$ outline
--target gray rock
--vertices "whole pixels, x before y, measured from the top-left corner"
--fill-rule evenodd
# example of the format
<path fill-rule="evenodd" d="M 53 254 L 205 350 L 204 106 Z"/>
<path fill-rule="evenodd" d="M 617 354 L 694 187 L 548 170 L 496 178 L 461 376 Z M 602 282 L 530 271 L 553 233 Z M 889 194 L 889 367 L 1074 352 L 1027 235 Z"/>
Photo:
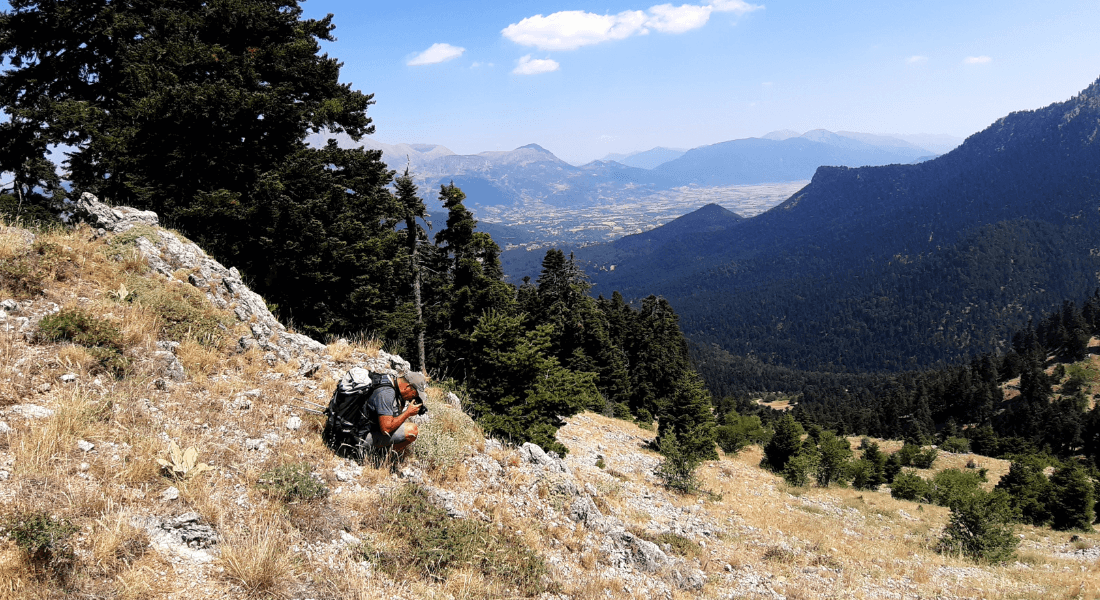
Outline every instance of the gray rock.
<path fill-rule="evenodd" d="M 561 459 L 547 454 L 542 448 L 530 442 L 526 442 L 521 446 L 520 451 L 521 458 L 530 463 L 539 465 L 552 472 L 568 473 L 568 470 Z"/>
<path fill-rule="evenodd" d="M 157 341 L 156 344 L 157 349 L 161 351 L 165 351 L 173 353 L 173 354 L 177 352 L 180 345 L 180 342 L 170 341 Z"/>
<path fill-rule="evenodd" d="M 186 373 L 182 365 L 175 354 L 171 351 L 165 350 L 160 350 L 153 353 L 154 361 L 158 374 L 167 379 L 175 381 L 183 381 L 187 379 Z"/>
<path fill-rule="evenodd" d="M 0 434 L 7 434 L 12 432 L 12 429 L 6 422 L 0 421 Z"/>
<path fill-rule="evenodd" d="M 617 530 L 609 533 L 604 539 L 600 548 L 608 555 L 611 562 L 623 566 L 631 566 L 647 572 L 655 572 L 667 563 L 668 559 L 664 552 L 654 543 L 643 540 L 632 534 L 623 530 Z"/>
<path fill-rule="evenodd" d="M 321 365 L 317 363 L 308 362 L 299 367 L 298 374 L 300 377 L 311 378 L 321 369 Z"/>
<path fill-rule="evenodd" d="M 577 496 L 573 501 L 570 508 L 569 518 L 573 521 L 582 523 L 587 526 L 592 527 L 602 522 L 603 516 L 600 512 L 591 498 L 587 496 Z"/>
<path fill-rule="evenodd" d="M 265 449 L 267 445 L 265 440 L 261 438 L 255 438 L 251 439 L 245 439 L 245 445 L 246 450 L 256 450 L 261 451 Z"/>
<path fill-rule="evenodd" d="M 0 302 L 0 308 L 11 313 L 19 312 L 20 308 L 20 304 L 13 299 L 6 299 Z"/>
<path fill-rule="evenodd" d="M 448 392 L 444 397 L 444 399 L 449 405 L 458 410 L 462 410 L 462 404 L 461 400 L 457 395 L 452 392 Z"/>
<path fill-rule="evenodd" d="M 47 418 L 53 415 L 55 411 L 42 406 L 31 404 L 20 404 L 9 407 L 10 412 L 17 414 L 29 419 L 40 419 Z"/>
<path fill-rule="evenodd" d="M 702 589 L 707 581 L 707 576 L 699 569 L 690 567 L 682 563 L 671 569 L 671 579 L 680 589 L 693 591 Z"/>
<path fill-rule="evenodd" d="M 60 376 L 59 378 L 62 383 L 72 383 L 76 381 L 78 377 L 75 373 L 67 373 Z"/>
<path fill-rule="evenodd" d="M 116 233 L 122 233 L 139 224 L 154 226 L 158 225 L 158 218 L 155 212 L 138 210 L 130 207 L 111 207 L 98 201 L 94 195 L 86 192 L 75 202 L 74 216 L 78 219 L 85 221 L 95 227 Z"/>
<path fill-rule="evenodd" d="M 168 502 L 176 500 L 180 497 L 180 491 L 174 486 L 172 486 L 163 491 L 161 495 L 162 500 Z"/>
<path fill-rule="evenodd" d="M 432 486 L 424 486 L 429 499 L 433 504 L 447 512 L 449 517 L 459 519 L 464 519 L 468 517 L 465 512 L 457 508 L 455 504 L 455 493 Z"/>
<path fill-rule="evenodd" d="M 301 428 L 303 423 L 300 417 L 296 416 L 291 416 L 288 420 L 286 424 L 286 428 L 290 430 L 297 430 Z"/>
<path fill-rule="evenodd" d="M 85 440 L 78 440 L 76 445 L 78 449 L 85 453 L 91 451 L 95 448 L 94 444 Z"/>

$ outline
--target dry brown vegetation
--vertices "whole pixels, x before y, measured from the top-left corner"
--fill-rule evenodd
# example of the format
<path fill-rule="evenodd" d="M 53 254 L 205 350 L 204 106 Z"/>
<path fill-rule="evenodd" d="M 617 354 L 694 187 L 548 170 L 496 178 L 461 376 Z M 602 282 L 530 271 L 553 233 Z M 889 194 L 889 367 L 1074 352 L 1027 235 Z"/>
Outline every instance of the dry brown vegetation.
<path fill-rule="evenodd" d="M 0 418 L 12 431 L 0 434 L 0 520 L 27 514 L 47 515 L 51 523 L 71 523 L 76 532 L 57 543 L 57 559 L 35 560 L 4 531 L 0 536 L 0 598 L 487 598 L 543 594 L 578 599 L 651 597 L 758 598 L 892 597 L 1087 598 L 1100 596 L 1100 566 L 1088 550 L 1100 546 L 1100 535 L 1086 533 L 1073 545 L 1065 534 L 1025 526 L 1017 562 L 996 568 L 936 553 L 934 543 L 946 521 L 947 509 L 891 499 L 887 490 L 871 492 L 837 488 L 791 488 L 758 467 L 759 447 L 701 466 L 699 480 L 712 495 L 678 496 L 660 488 L 651 471 L 660 458 L 643 446 L 654 432 L 594 414 L 577 415 L 559 432 L 573 480 L 590 495 L 599 510 L 708 577 L 701 591 L 676 589 L 668 572 L 641 575 L 611 565 L 593 528 L 570 522 L 554 479 L 532 469 L 512 448 L 487 441 L 466 415 L 446 403 L 439 389 L 429 391 L 430 421 L 423 424 L 414 454 L 385 468 L 360 468 L 334 456 L 320 441 L 321 418 L 297 410 L 304 400 L 325 403 L 342 371 L 381 351 L 369 338 L 330 343 L 325 367 L 311 377 L 298 376 L 299 359 L 270 364 L 257 349 L 240 352 L 233 341 L 248 328 L 207 304 L 196 304 L 193 288 L 146 272 L 143 261 L 124 240 L 95 237 L 89 228 L 41 234 L 32 243 L 20 229 L 0 229 L 0 261 L 30 264 L 25 286 L 5 277 L 0 301 L 41 284 L 41 292 L 24 296 L 33 304 L 0 323 Z M 129 366 L 121 379 L 98 371 L 88 348 L 69 342 L 29 343 L 19 330 L 1 330 L 21 316 L 53 309 L 78 308 L 119 328 Z M 436 514 L 435 528 L 420 541 L 394 537 L 390 512 L 409 482 L 454 493 L 457 508 L 478 516 L 464 529 Z M 218 533 L 215 547 L 184 550 L 163 545 L 142 523 L 145 518 L 172 519 L 190 513 Z M 305 464 L 328 493 L 305 499 L 271 493 L 260 481 L 278 466 Z M 214 468 L 194 476 L 165 474 L 155 459 L 168 459 L 172 442 Z M 167 384 L 154 356 L 157 340 L 174 340 L 187 378 Z M 941 452 L 932 469 L 963 468 L 971 458 L 989 471 L 990 486 L 1008 469 L 1004 461 Z M 430 544 L 434 540 L 454 544 L 454 559 L 436 573 Z M 165 316 L 173 306 L 197 319 L 189 330 Z M 46 407 L 50 415 L 35 417 L 11 409 L 15 405 Z M 490 549 L 501 565 L 468 550 L 473 542 Z M 400 557 L 417 550 L 427 570 Z M 546 573 L 530 562 L 525 550 L 545 559 Z M 534 578 L 507 570 L 528 564 Z M 297 430 L 286 427 L 294 415 L 303 421 Z"/>

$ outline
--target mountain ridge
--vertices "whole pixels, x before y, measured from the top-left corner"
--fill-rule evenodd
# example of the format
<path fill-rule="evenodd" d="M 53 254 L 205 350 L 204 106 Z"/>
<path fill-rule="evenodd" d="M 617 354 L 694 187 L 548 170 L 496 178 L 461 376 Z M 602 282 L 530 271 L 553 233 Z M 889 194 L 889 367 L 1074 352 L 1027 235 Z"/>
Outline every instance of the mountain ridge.
<path fill-rule="evenodd" d="M 1030 312 L 1043 311 L 1064 298 L 1085 296 L 1096 283 L 1100 265 L 1089 249 L 1100 247 L 1095 206 L 1100 189 L 1099 81 L 1069 100 L 1033 111 L 1019 111 L 1003 117 L 944 156 L 919 164 L 864 167 L 820 167 L 808 185 L 783 203 L 727 231 L 699 234 L 691 244 L 671 244 L 660 251 L 620 263 L 612 273 L 596 269 L 597 290 L 620 289 L 628 298 L 654 292 L 666 295 L 682 316 L 685 332 L 696 341 L 722 343 L 723 331 L 741 331 L 724 342 L 733 353 L 754 352 L 806 368 L 818 364 L 793 357 L 796 330 L 807 336 L 825 326 L 845 326 L 822 307 L 844 308 L 847 316 L 872 327 L 860 333 L 868 339 L 890 323 L 877 317 L 856 317 L 862 311 L 908 321 L 902 308 L 924 314 L 912 295 L 938 289 L 928 300 L 954 316 L 972 303 L 1000 304 L 1003 318 L 980 324 L 921 322 L 926 331 L 947 328 L 939 342 L 910 339 L 899 362 L 870 357 L 867 349 L 832 347 L 832 359 L 840 364 L 900 368 L 916 356 L 917 366 L 953 356 L 993 349 L 1009 330 L 1021 327 L 1018 302 Z M 776 315 L 755 311 L 736 323 L 716 314 L 737 314 L 757 293 L 767 297 Z M 805 320 L 799 327 L 783 326 L 783 313 Z M 876 297 L 890 298 L 891 307 L 872 309 Z M 947 269 L 949 283 L 942 283 L 930 269 Z M 990 251 L 1008 261 L 1004 266 L 989 261 Z M 812 297 L 824 296 L 819 307 L 807 298 Z"/>

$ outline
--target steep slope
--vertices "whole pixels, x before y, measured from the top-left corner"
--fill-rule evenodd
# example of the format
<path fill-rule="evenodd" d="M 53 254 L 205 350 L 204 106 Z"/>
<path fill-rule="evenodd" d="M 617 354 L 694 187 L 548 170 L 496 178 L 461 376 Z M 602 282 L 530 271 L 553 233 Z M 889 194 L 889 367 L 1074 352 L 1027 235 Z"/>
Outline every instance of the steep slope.
<path fill-rule="evenodd" d="M 1001 119 L 948 154 L 921 164 L 855 168 L 821 167 L 809 185 L 781 205 L 732 229 L 698 236 L 689 244 L 670 245 L 664 252 L 631 260 L 596 278 L 600 290 L 620 289 L 636 297 L 655 292 L 667 295 L 680 314 L 685 331 L 697 341 L 714 342 L 737 354 L 754 354 L 794 366 L 891 369 L 932 364 L 941 359 L 989 350 L 1001 343 L 1008 331 L 1022 327 L 1022 314 L 1044 311 L 1065 298 L 1084 297 L 1098 284 L 1100 226 L 1100 80 L 1071 100 L 1034 111 L 1015 113 Z"/>

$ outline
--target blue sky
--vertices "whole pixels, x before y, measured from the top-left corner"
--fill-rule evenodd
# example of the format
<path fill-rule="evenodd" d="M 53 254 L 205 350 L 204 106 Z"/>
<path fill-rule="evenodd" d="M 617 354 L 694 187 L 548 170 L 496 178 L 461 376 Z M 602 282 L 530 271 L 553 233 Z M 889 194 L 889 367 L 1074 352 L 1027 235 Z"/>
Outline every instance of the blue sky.
<path fill-rule="evenodd" d="M 1100 21 L 1100 1 L 1050 0 L 1043 2 L 966 0 L 813 2 L 789 0 L 699 0 L 687 4 L 657 5 L 643 0 L 493 1 L 417 1 L 308 0 L 302 3 L 308 17 L 334 13 L 338 40 L 325 49 L 345 62 L 342 79 L 377 98 L 371 112 L 380 142 L 440 143 L 459 153 L 509 149 L 536 142 L 573 163 L 656 146 L 691 147 L 783 129 L 806 130 L 820 128 L 878 133 L 943 133 L 966 137 L 1011 111 L 1035 108 L 1070 97 L 1100 77 L 1100 43 L 1094 29 Z"/>

